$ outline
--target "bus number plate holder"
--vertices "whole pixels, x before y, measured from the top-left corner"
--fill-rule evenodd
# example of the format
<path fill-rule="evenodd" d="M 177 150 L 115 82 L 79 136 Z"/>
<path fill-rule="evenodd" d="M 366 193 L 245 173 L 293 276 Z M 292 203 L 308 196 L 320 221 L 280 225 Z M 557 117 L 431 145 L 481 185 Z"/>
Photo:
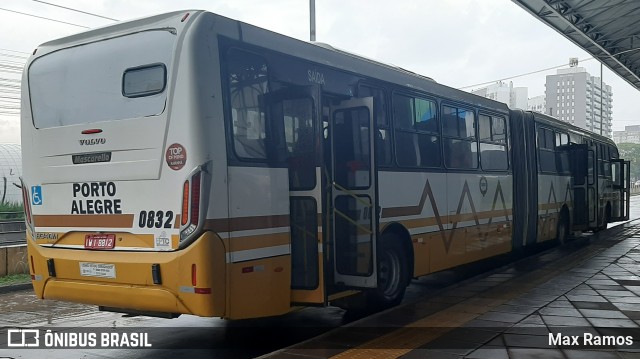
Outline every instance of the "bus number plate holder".
<path fill-rule="evenodd" d="M 84 245 L 85 249 L 113 249 L 115 244 L 115 234 L 85 234 L 85 240 Z"/>

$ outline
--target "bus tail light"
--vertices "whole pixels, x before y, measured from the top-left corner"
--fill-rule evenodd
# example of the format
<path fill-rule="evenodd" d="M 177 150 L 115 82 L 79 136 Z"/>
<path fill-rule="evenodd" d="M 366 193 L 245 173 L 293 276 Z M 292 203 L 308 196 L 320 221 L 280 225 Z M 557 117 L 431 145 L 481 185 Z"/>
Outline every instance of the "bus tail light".
<path fill-rule="evenodd" d="M 188 222 L 189 196 L 189 182 L 188 180 L 184 182 L 183 189 L 182 206 L 181 225 L 183 226 L 187 224 Z"/>
<path fill-rule="evenodd" d="M 208 163 L 200 166 L 190 174 L 188 178 L 183 184 L 182 199 L 182 204 L 180 242 L 182 243 L 194 237 L 194 233 L 199 232 L 202 228 L 207 205 L 209 176 L 207 169 Z"/>
<path fill-rule="evenodd" d="M 191 188 L 191 203 L 190 210 L 191 214 L 190 219 L 191 224 L 198 225 L 199 219 L 200 208 L 201 176 L 201 172 L 194 175 L 191 180 L 192 183 Z"/>

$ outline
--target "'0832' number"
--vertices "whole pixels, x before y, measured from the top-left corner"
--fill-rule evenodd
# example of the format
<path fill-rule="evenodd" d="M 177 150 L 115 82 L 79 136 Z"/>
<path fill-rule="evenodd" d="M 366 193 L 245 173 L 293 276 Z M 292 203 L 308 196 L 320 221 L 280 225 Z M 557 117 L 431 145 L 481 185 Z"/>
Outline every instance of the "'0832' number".
<path fill-rule="evenodd" d="M 174 215 L 172 211 L 141 211 L 139 215 L 139 227 L 144 228 L 171 228 L 173 220 Z"/>

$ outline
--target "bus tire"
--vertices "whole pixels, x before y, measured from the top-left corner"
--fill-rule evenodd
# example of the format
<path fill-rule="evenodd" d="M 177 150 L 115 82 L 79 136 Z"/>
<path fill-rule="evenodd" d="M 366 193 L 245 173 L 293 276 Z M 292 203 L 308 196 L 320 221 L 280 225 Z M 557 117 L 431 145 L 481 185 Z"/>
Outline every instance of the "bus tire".
<path fill-rule="evenodd" d="M 566 209 L 563 209 L 560 214 L 559 220 L 557 226 L 556 238 L 559 244 L 563 245 L 568 242 L 570 231 L 569 217 L 567 213 Z"/>
<path fill-rule="evenodd" d="M 377 288 L 368 293 L 368 306 L 370 310 L 375 311 L 392 307 L 398 305 L 402 300 L 410 279 L 408 255 L 401 242 L 402 239 L 391 233 L 387 233 L 382 237 L 378 251 L 377 275 L 378 283 Z"/>

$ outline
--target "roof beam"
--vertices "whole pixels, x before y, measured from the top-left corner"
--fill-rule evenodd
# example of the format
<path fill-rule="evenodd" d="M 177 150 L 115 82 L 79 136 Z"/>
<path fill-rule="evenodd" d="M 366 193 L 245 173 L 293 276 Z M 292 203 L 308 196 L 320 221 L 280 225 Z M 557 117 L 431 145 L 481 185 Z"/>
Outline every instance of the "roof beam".
<path fill-rule="evenodd" d="M 640 34 L 637 30 L 640 20 L 640 3 L 616 0 L 612 1 L 594 0 L 577 1 L 565 0 L 512 0 L 524 9 L 590 53 L 636 88 L 640 89 L 640 74 L 638 70 L 640 58 L 633 47 L 633 39 Z M 628 40 L 630 46 L 625 46 Z M 621 22 L 621 18 L 627 20 Z M 620 25 L 616 26 L 619 21 Z"/>

